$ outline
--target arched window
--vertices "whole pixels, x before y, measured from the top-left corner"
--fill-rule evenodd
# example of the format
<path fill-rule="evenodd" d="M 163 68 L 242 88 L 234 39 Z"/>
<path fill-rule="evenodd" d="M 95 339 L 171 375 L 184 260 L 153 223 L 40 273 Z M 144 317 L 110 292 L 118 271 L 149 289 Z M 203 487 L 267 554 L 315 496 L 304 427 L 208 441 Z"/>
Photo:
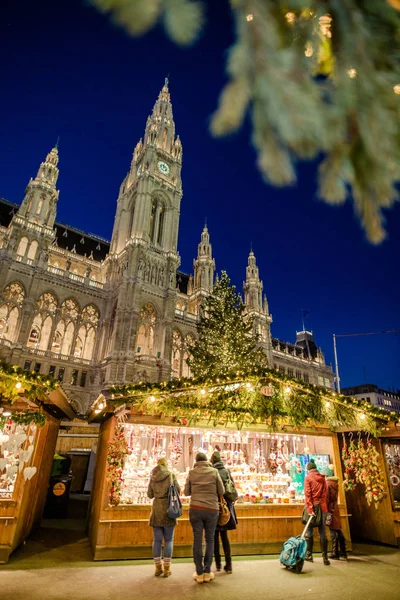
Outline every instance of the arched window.
<path fill-rule="evenodd" d="M 160 209 L 158 227 L 157 242 L 158 246 L 162 244 L 163 234 L 165 215 L 164 206 L 161 206 Z"/>
<path fill-rule="evenodd" d="M 141 312 L 139 330 L 138 328 L 137 349 L 138 353 L 148 355 L 154 354 L 155 350 L 155 333 L 156 315 L 155 310 L 152 304 L 148 303 L 143 308 Z"/>
<path fill-rule="evenodd" d="M 117 303 L 114 304 L 113 310 L 111 314 L 109 326 L 108 331 L 108 336 L 105 356 L 108 356 L 111 352 L 114 335 L 114 329 L 116 317 Z"/>
<path fill-rule="evenodd" d="M 74 353 L 74 357 L 79 358 L 83 357 L 82 356 L 83 348 L 83 343 L 82 338 L 80 334 L 81 334 L 82 327 L 81 327 L 78 333 L 78 335 L 76 339 Z"/>
<path fill-rule="evenodd" d="M 44 310 L 53 313 L 56 311 L 57 307 L 57 301 L 55 297 L 52 293 L 48 292 L 44 292 L 38 299 L 37 302 L 37 306 L 39 310 Z"/>
<path fill-rule="evenodd" d="M 91 360 L 93 356 L 94 347 L 95 339 L 95 331 L 94 327 L 88 324 L 85 324 L 80 327 L 76 341 L 75 346 L 74 352 L 74 356 L 87 360 Z"/>
<path fill-rule="evenodd" d="M 182 351 L 183 341 L 182 336 L 179 331 L 175 330 L 172 333 L 172 355 L 171 359 L 172 375 L 174 378 L 178 378 L 181 376 L 182 368 Z"/>
<path fill-rule="evenodd" d="M 25 237 L 22 237 L 20 241 L 18 246 L 17 253 L 20 256 L 25 256 L 28 245 L 29 240 Z"/>
<path fill-rule="evenodd" d="M 17 307 L 13 305 L 9 304 L 3 304 L 0 308 L 0 339 L 6 339 L 12 342 L 16 341 L 17 326 L 19 317 L 19 311 Z"/>
<path fill-rule="evenodd" d="M 153 202 L 152 205 L 151 209 L 150 222 L 150 233 L 149 231 L 150 237 L 150 241 L 154 242 L 155 228 L 156 214 L 157 206 L 156 202 Z"/>
<path fill-rule="evenodd" d="M 45 196 L 43 195 L 41 195 L 38 202 L 36 210 L 36 214 L 39 215 L 41 212 L 45 198 Z"/>
<path fill-rule="evenodd" d="M 35 239 L 30 245 L 27 256 L 28 259 L 33 260 L 35 259 L 37 251 L 38 245 L 38 243 Z"/>
<path fill-rule="evenodd" d="M 30 331 L 27 343 L 27 346 L 33 348 L 39 348 L 39 346 L 41 335 L 41 326 L 42 324 L 40 315 L 36 315 L 33 321 Z"/>
<path fill-rule="evenodd" d="M 25 296 L 25 292 L 22 286 L 16 282 L 12 282 L 5 287 L 2 294 L 3 298 L 5 301 L 2 305 L 0 302 L 0 338 L 6 339 L 12 342 L 17 341 L 18 323 L 20 314 L 19 307 L 23 302 Z"/>
<path fill-rule="evenodd" d="M 72 345 L 74 334 L 74 325 L 72 321 L 69 321 L 66 325 L 64 322 L 64 335 L 62 340 L 60 353 L 65 356 L 69 356 L 71 352 Z"/>
<path fill-rule="evenodd" d="M 192 374 L 189 365 L 187 364 L 187 360 L 190 356 L 190 348 L 195 342 L 195 337 L 190 334 L 188 334 L 185 339 L 184 348 L 183 359 L 182 372 L 182 376 L 188 378 L 192 377 Z"/>

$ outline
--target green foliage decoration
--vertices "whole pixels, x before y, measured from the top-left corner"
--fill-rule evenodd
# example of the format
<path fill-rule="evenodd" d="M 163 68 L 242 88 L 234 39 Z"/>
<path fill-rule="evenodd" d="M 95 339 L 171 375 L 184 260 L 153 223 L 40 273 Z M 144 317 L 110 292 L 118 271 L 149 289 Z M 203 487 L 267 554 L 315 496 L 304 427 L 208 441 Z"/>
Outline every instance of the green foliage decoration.
<path fill-rule="evenodd" d="M 60 384 L 55 379 L 48 375 L 44 375 L 25 370 L 17 366 L 6 363 L 0 362 L 0 399 L 4 401 L 13 403 L 18 400 L 24 397 L 35 402 L 40 402 L 45 400 L 50 392 L 58 388 Z"/>
<path fill-rule="evenodd" d="M 367 431 L 376 435 L 385 424 L 398 419 L 397 413 L 391 412 L 358 399 L 338 394 L 333 391 L 310 384 L 295 378 L 290 378 L 275 370 L 264 367 L 257 367 L 248 373 L 241 372 L 234 378 L 222 377 L 173 380 L 159 384 L 149 383 L 140 383 L 135 385 L 113 386 L 105 394 L 116 407 L 123 404 L 133 408 L 139 413 L 173 418 L 183 423 L 191 424 L 202 419 L 215 426 L 236 425 L 239 429 L 250 424 L 262 424 L 270 431 L 289 425 L 297 429 L 307 426 L 327 426 L 333 431 L 344 427 Z M 265 396 L 265 387 L 272 392 L 271 396 Z"/>
<path fill-rule="evenodd" d="M 12 412 L 11 416 L 4 417 L 0 411 L 0 429 L 4 427 L 7 422 L 11 421 L 16 424 L 22 425 L 26 425 L 35 424 L 41 427 L 46 423 L 46 417 L 44 413 L 38 410 L 29 410 L 25 411 Z"/>

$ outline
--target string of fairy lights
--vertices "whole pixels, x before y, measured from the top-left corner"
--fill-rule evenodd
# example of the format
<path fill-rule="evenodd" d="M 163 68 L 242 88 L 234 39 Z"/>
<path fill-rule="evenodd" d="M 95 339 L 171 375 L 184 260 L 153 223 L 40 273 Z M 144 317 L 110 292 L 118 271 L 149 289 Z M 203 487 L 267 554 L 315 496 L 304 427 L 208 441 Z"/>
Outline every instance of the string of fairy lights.
<path fill-rule="evenodd" d="M 391 421 L 397 421 L 398 417 L 396 412 L 372 405 L 367 401 L 339 394 L 334 391 L 288 377 L 277 371 L 264 368 L 248 376 L 241 374 L 233 378 L 216 378 L 212 380 L 202 380 L 184 379 L 168 381 L 158 384 L 144 382 L 112 387 L 105 391 L 93 408 L 97 415 L 108 408 L 123 405 L 135 407 L 143 413 L 152 415 L 159 414 L 172 417 L 183 417 L 191 422 L 206 419 L 216 422 L 235 423 L 240 428 L 246 423 L 266 423 L 274 426 L 279 422 L 287 421 L 297 426 L 311 423 L 324 425 L 328 424 L 331 428 L 348 427 L 355 429 L 369 431 L 375 434 Z"/>

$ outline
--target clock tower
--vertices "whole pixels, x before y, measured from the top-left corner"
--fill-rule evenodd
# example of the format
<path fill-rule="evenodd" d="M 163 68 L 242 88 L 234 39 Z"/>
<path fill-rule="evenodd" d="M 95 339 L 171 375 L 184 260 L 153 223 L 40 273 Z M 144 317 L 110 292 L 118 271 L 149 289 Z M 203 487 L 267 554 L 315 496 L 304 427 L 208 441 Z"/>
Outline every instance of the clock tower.
<path fill-rule="evenodd" d="M 182 194 L 181 174 L 182 158 L 182 146 L 179 136 L 175 137 L 175 127 L 167 78 L 164 85 L 154 106 L 152 113 L 147 120 L 144 139 L 140 139 L 135 148 L 130 169 L 120 188 L 111 246 L 111 252 L 119 254 L 130 241 L 140 239 L 145 241 L 155 248 L 176 253 L 177 246 L 180 205 Z"/>
<path fill-rule="evenodd" d="M 177 293 L 176 284 L 176 272 L 180 262 L 177 247 L 182 186 L 181 182 L 182 144 L 176 134 L 167 78 L 151 113 L 147 120 L 144 137 L 136 145 L 129 171 L 120 188 L 109 256 L 107 258 L 107 281 L 110 291 L 108 330 L 104 343 L 107 355 L 105 365 L 105 381 L 109 383 L 131 381 L 135 379 L 155 381 L 169 379 L 172 331 Z"/>

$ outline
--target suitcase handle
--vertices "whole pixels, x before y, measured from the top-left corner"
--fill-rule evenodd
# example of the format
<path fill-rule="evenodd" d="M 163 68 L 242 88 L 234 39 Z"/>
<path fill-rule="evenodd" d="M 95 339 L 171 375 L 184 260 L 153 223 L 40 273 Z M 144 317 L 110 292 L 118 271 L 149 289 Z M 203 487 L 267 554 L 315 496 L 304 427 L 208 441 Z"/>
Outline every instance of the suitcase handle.
<path fill-rule="evenodd" d="M 314 517 L 314 515 L 310 515 L 308 520 L 300 537 L 302 539 L 304 539 L 308 528 L 311 522 Z"/>

